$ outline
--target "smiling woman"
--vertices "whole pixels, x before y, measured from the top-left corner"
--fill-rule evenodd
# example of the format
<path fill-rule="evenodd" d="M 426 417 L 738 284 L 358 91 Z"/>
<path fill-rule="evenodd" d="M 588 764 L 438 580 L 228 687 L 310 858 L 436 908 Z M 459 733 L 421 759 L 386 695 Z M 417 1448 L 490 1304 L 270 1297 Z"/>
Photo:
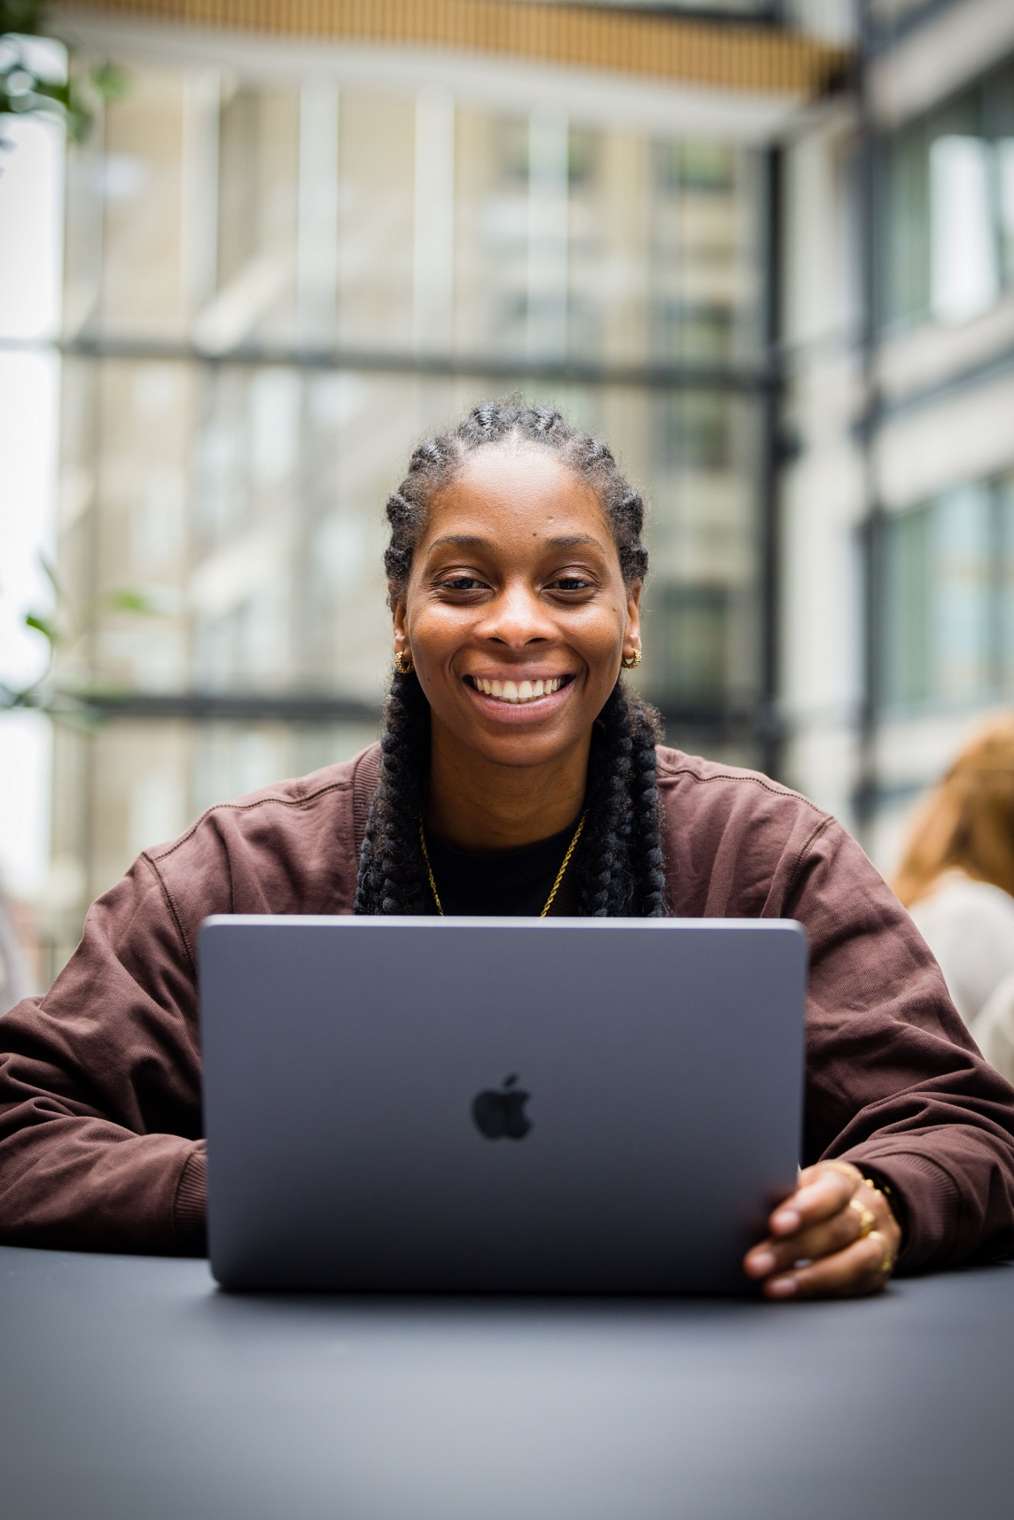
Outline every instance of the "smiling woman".
<path fill-rule="evenodd" d="M 468 850 L 501 850 L 529 845 L 585 824 L 567 892 L 557 905 L 592 916 L 630 914 L 661 917 L 665 908 L 655 780 L 656 716 L 617 684 L 621 663 L 635 664 L 640 652 L 639 601 L 648 558 L 640 539 L 644 510 L 640 495 L 623 479 L 608 448 L 571 428 L 558 411 L 504 403 L 476 408 L 457 429 L 416 449 L 408 476 L 387 503 L 392 538 L 385 557 L 394 622 L 396 666 L 383 743 L 384 763 L 360 867 L 356 912 L 396 913 L 433 911 L 432 870 L 427 868 L 425 830 Z M 495 864 L 484 892 L 472 874 L 462 898 L 474 913 L 503 906 Z"/>
<path fill-rule="evenodd" d="M 574 914 L 593 917 L 794 918 L 805 927 L 810 953 L 806 1022 L 806 1113 L 798 1187 L 769 1216 L 766 1237 L 746 1254 L 742 1268 L 774 1300 L 879 1292 L 897 1265 L 906 1272 L 1007 1255 L 1014 1249 L 1014 1092 L 981 1058 L 950 1002 L 939 970 L 901 905 L 837 821 L 774 780 L 660 745 L 655 713 L 624 689 L 621 671 L 639 661 L 644 507 L 605 445 L 573 429 L 557 411 L 512 401 L 477 407 L 456 429 L 419 446 L 386 508 L 392 534 L 385 558 L 396 657 L 382 740 L 351 760 L 209 809 L 180 839 L 144 851 L 125 878 L 90 909 L 81 944 L 45 999 L 24 999 L 0 1023 L 0 1239 L 26 1244 L 167 1251 L 205 1248 L 206 1168 L 194 945 L 203 919 L 212 914 Z M 722 1072 L 715 1072 L 715 1146 L 722 1146 Z M 484 1097 L 482 1120 L 498 1125 L 505 1094 Z M 735 1017 L 763 1019 L 763 997 Z"/>

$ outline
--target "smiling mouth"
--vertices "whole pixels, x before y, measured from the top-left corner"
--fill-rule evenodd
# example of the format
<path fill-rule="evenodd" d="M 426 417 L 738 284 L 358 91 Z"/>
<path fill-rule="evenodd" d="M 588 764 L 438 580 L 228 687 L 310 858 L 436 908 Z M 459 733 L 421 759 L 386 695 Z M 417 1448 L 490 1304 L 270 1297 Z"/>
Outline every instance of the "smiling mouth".
<path fill-rule="evenodd" d="M 513 705 L 522 705 L 554 694 L 574 680 L 573 674 L 545 679 L 514 681 L 489 680 L 471 676 L 464 676 L 465 683 L 485 696 Z"/>

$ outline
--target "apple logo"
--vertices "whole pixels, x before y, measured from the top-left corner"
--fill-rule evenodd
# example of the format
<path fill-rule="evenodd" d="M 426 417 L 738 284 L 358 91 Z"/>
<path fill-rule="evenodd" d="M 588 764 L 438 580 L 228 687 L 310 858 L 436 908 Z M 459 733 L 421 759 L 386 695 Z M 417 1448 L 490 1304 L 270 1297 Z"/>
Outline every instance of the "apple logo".
<path fill-rule="evenodd" d="M 488 1089 L 481 1092 L 474 1099 L 471 1108 L 472 1116 L 477 1128 L 484 1137 L 493 1140 L 503 1137 L 519 1140 L 529 1133 L 533 1125 L 522 1110 L 530 1095 L 527 1091 L 515 1087 L 518 1075 L 512 1074 L 505 1079 L 502 1090 Z"/>

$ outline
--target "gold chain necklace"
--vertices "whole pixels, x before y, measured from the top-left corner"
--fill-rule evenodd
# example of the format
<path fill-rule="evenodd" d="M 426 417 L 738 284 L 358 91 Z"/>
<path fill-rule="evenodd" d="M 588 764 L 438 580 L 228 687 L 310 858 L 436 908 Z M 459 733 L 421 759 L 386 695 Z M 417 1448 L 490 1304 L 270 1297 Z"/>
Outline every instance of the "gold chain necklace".
<path fill-rule="evenodd" d="M 548 896 L 538 917 L 544 917 L 548 915 L 580 838 L 585 824 L 587 814 L 583 813 L 571 839 Z M 419 818 L 419 835 L 421 847 L 427 871 L 429 884 L 439 916 L 445 916 L 435 880 L 427 848 L 422 818 Z"/>

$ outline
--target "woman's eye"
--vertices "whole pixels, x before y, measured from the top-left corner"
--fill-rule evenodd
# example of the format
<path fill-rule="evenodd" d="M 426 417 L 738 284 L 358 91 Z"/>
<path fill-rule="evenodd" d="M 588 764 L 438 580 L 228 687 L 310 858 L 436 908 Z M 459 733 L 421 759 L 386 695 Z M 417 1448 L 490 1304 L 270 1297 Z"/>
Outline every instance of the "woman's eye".
<path fill-rule="evenodd" d="M 450 578 L 440 583 L 441 589 L 447 591 L 461 591 L 466 592 L 482 587 L 484 583 L 472 576 L 462 575 Z"/>
<path fill-rule="evenodd" d="M 586 579 L 576 576 L 557 577 L 551 584 L 550 589 L 556 589 L 566 592 L 578 592 L 592 589 L 593 583 Z"/>

